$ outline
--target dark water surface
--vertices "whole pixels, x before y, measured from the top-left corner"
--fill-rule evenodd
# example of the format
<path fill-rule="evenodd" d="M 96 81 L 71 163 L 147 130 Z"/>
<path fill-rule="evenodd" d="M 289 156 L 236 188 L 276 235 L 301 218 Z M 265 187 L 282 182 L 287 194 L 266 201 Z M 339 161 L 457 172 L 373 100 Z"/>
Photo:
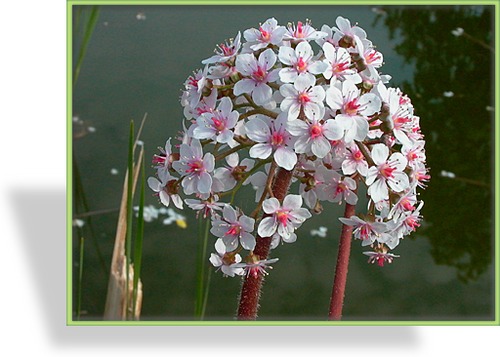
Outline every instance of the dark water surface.
<path fill-rule="evenodd" d="M 492 39 L 492 11 L 486 7 L 387 7 L 381 16 L 367 6 L 226 6 L 103 6 L 73 93 L 73 113 L 92 131 L 80 136 L 80 125 L 75 124 L 74 155 L 90 210 L 116 209 L 119 205 L 126 163 L 129 121 L 133 119 L 138 124 L 146 112 L 148 116 L 143 132 L 147 162 L 168 137 L 175 136 L 183 118 L 179 97 L 182 84 L 192 71 L 201 68 L 201 60 L 211 56 L 215 45 L 273 16 L 282 24 L 310 19 L 318 30 L 324 23 L 334 27 L 338 14 L 360 24 L 385 58 L 382 72 L 392 75 L 391 86 L 400 86 L 411 97 L 427 141 L 426 150 L 432 178 L 426 191 L 422 192 L 424 220 L 419 230 L 400 244 L 394 252 L 402 257 L 384 268 L 368 264 L 358 241 L 353 241 L 344 312 L 344 320 L 494 320 L 493 153 L 494 114 L 493 101 L 493 52 L 488 48 Z M 299 239 L 293 244 L 280 246 L 274 253 L 280 260 L 266 279 L 261 304 L 260 317 L 264 320 L 326 320 L 335 264 L 342 207 L 326 206 L 323 213 L 306 222 L 298 232 Z M 144 289 L 142 320 L 170 320 L 191 319 L 194 307 L 198 223 L 190 210 L 184 210 L 188 227 L 183 229 L 174 224 L 164 226 L 160 219 L 146 224 L 142 278 Z M 86 236 L 82 304 L 83 319 L 100 319 L 103 312 L 118 212 L 92 216 L 92 230 L 88 223 L 80 230 Z M 232 320 L 236 309 L 240 281 L 215 273 L 212 278 L 206 319 Z M 321 226 L 328 227 L 327 238 L 311 236 L 310 231 Z M 74 54 L 78 53 L 82 32 L 74 30 Z M 73 236 L 74 256 L 77 262 L 79 233 L 76 229 Z M 450 31 L 462 27 L 468 36 L 455 37 Z M 160 205 L 148 190 L 146 204 Z M 440 176 L 442 170 L 454 172 L 455 179 Z M 148 168 L 148 176 L 154 175 L 154 169 Z M 118 175 L 111 174 L 112 169 L 118 169 Z"/>

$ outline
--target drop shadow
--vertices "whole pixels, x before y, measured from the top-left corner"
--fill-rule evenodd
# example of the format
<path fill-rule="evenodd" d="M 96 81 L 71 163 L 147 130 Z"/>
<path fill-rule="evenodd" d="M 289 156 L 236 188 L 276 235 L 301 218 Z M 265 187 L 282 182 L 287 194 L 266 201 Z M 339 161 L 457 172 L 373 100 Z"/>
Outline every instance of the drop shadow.
<path fill-rule="evenodd" d="M 127 348 L 162 347 L 210 347 L 219 348 L 222 335 L 225 347 L 240 347 L 242 335 L 247 341 L 258 340 L 260 345 L 272 348 L 282 347 L 285 343 L 288 348 L 306 346 L 329 347 L 327 346 L 354 347 L 368 349 L 379 347 L 386 349 L 397 348 L 413 348 L 421 343 L 417 329 L 411 326 L 254 326 L 66 326 L 66 319 L 66 249 L 67 245 L 66 232 L 66 193 L 64 187 L 50 187 L 28 190 L 19 187 L 11 189 L 8 198 L 14 210 L 20 228 L 22 244 L 26 255 L 26 262 L 32 273 L 30 277 L 38 295 L 39 308 L 45 313 L 47 339 L 56 346 L 61 347 L 68 346 L 81 348 L 90 347 L 111 347 L 122 346 Z M 387 346 L 387 336 L 391 336 L 391 346 Z"/>

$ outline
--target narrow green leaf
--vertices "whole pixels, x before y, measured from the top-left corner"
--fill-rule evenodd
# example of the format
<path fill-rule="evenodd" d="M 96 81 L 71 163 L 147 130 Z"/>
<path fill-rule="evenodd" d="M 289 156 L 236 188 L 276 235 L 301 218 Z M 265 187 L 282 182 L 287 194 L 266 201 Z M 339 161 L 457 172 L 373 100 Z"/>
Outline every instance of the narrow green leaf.
<path fill-rule="evenodd" d="M 140 191 L 139 208 L 137 222 L 137 230 L 134 245 L 134 271 L 133 294 L 133 317 L 135 317 L 136 311 L 136 305 L 138 290 L 138 285 L 140 277 L 141 271 L 142 257 L 142 253 L 144 230 L 144 206 L 145 184 L 146 181 L 145 174 L 144 160 L 142 160 L 141 171 L 141 184 Z"/>
<path fill-rule="evenodd" d="M 81 45 L 78 58 L 77 63 L 74 70 L 73 77 L 73 89 L 78 78 L 80 72 L 84 57 L 85 57 L 88 45 L 98 19 L 99 13 L 99 6 L 92 6 L 91 12 L 88 21 L 86 25 L 84 37 Z"/>
<path fill-rule="evenodd" d="M 80 247 L 79 268 L 78 289 L 77 306 L 77 310 L 76 312 L 77 316 L 77 320 L 80 320 L 81 314 L 82 289 L 83 272 L 83 268 L 84 246 L 84 239 L 82 236 L 80 239 Z"/>
<path fill-rule="evenodd" d="M 125 289 L 126 293 L 127 320 L 129 313 L 129 296 L 128 292 L 129 282 L 129 267 L 131 259 L 132 243 L 132 231 L 133 209 L 133 188 L 134 166 L 134 124 L 133 119 L 130 124 L 129 143 L 128 155 L 127 200 L 127 211 L 126 240 L 125 248 L 126 266 L 126 285 Z"/>

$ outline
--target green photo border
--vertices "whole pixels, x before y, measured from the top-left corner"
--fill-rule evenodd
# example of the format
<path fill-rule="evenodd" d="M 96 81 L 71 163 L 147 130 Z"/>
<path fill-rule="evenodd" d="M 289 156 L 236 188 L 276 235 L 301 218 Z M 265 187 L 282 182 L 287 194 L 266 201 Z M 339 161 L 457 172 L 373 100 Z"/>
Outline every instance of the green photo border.
<path fill-rule="evenodd" d="M 499 91 L 499 54 L 498 50 L 500 42 L 499 21 L 499 1 L 424 0 L 416 1 L 384 0 L 380 1 L 356 0 L 350 1 L 320 0 L 220 0 L 216 1 L 210 0 L 146 0 L 142 1 L 134 0 L 67 0 L 67 26 L 66 30 L 67 38 L 67 66 L 66 70 L 67 82 L 67 94 L 66 103 L 67 107 L 66 130 L 67 169 L 66 176 L 66 205 L 67 209 L 66 226 L 66 303 L 66 326 L 388 326 L 491 326 L 500 325 L 500 271 L 499 267 L 500 249 L 500 231 L 498 217 L 500 202 L 500 180 L 499 155 L 500 149 L 499 110 L 500 106 Z M 73 273 L 72 254 L 73 250 L 72 239 L 72 164 L 72 152 L 73 148 L 72 135 L 72 70 L 73 66 L 72 49 L 72 16 L 73 6 L 80 5 L 483 5 L 494 6 L 495 20 L 495 116 L 494 174 L 495 178 L 494 210 L 495 226 L 495 267 L 494 271 L 495 291 L 495 319 L 491 321 L 73 321 L 72 316 L 73 307 L 72 290 L 73 284 L 72 279 Z"/>

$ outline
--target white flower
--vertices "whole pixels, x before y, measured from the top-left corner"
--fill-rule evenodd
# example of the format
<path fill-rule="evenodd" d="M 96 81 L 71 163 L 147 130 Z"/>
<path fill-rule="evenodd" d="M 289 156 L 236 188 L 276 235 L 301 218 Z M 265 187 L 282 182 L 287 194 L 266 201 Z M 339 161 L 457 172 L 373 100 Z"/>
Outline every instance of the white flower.
<path fill-rule="evenodd" d="M 148 185 L 150 189 L 157 193 L 160 199 L 160 202 L 167 207 L 169 206 L 171 200 L 177 208 L 182 209 L 183 207 L 183 202 L 181 198 L 178 194 L 178 179 L 170 175 L 168 171 L 159 171 L 158 174 L 158 179 L 155 177 L 149 177 L 147 181 Z"/>
<path fill-rule="evenodd" d="M 232 130 L 235 126 L 238 120 L 239 114 L 235 109 L 233 112 L 233 105 L 231 100 L 227 97 L 223 97 L 218 105 L 217 109 L 211 112 L 206 112 L 200 115 L 197 120 L 197 125 L 193 131 L 193 137 L 196 139 L 211 139 L 221 143 L 227 143 L 233 139 L 234 132 Z"/>
<path fill-rule="evenodd" d="M 292 170 L 297 161 L 297 157 L 292 148 L 291 135 L 286 129 L 287 120 L 286 113 L 281 112 L 277 119 L 273 120 L 263 116 L 257 116 L 247 122 L 245 128 L 247 136 L 258 144 L 253 145 L 249 153 L 251 157 L 255 158 L 266 159 L 274 152 L 273 156 L 278 166 L 285 168 L 287 170 Z"/>
<path fill-rule="evenodd" d="M 236 62 L 236 68 L 241 75 L 249 77 L 240 80 L 236 83 L 233 89 L 234 95 L 238 96 L 244 93 L 252 94 L 253 101 L 258 105 L 263 105 L 269 102 L 272 97 L 272 88 L 266 83 L 277 81 L 279 69 L 271 70 L 276 62 L 276 56 L 272 49 L 267 49 L 259 55 L 258 61 L 253 54 L 242 54 L 237 57 Z"/>
<path fill-rule="evenodd" d="M 389 148 L 383 144 L 375 144 L 372 149 L 371 154 L 373 161 L 376 165 L 369 168 L 366 178 L 366 183 L 369 187 L 368 192 L 374 202 L 378 202 L 389 198 L 388 186 L 395 192 L 401 192 L 409 186 L 409 178 L 403 171 L 407 165 L 407 159 L 400 153 L 393 153 L 389 158 Z"/>
<path fill-rule="evenodd" d="M 326 103 L 335 111 L 340 110 L 341 114 L 336 115 L 335 120 L 342 126 L 345 131 L 344 141 L 349 144 L 353 140 L 362 141 L 366 138 L 369 128 L 367 117 L 376 113 L 381 108 L 381 101 L 379 97 L 372 93 L 368 93 L 361 95 L 359 90 L 354 82 L 350 80 L 345 80 L 341 85 L 341 89 L 332 84 L 326 91 Z"/>
<path fill-rule="evenodd" d="M 215 51 L 216 55 L 202 61 L 202 64 L 222 63 L 226 62 L 235 56 L 238 52 L 241 46 L 241 33 L 239 32 L 234 40 L 231 39 L 225 43 L 219 45 Z"/>
<path fill-rule="evenodd" d="M 315 79 L 308 76 L 299 76 L 293 85 L 291 84 L 283 84 L 280 88 L 280 93 L 284 98 L 280 106 L 282 111 L 288 112 L 288 120 L 292 120 L 297 119 L 302 108 L 306 117 L 312 120 L 315 119 L 317 120 L 322 119 L 324 112 L 323 100 L 325 99 L 325 92 L 322 86 L 315 86 Z"/>
<path fill-rule="evenodd" d="M 286 32 L 284 36 L 284 40 L 297 41 L 305 41 L 318 40 L 327 36 L 327 33 L 321 32 L 323 31 L 318 31 L 313 28 L 309 22 L 303 23 L 299 21 L 296 26 L 293 24 L 288 24 Z"/>
<path fill-rule="evenodd" d="M 226 246 L 220 238 L 215 242 L 215 247 L 217 254 L 212 253 L 209 259 L 213 266 L 221 270 L 224 276 L 228 276 L 233 277 L 236 275 L 244 275 L 244 270 L 239 264 L 241 261 L 241 256 L 238 254 L 226 253 Z"/>
<path fill-rule="evenodd" d="M 325 42 L 322 47 L 324 52 L 325 58 L 323 61 L 327 66 L 326 70 L 323 72 L 323 76 L 327 79 L 338 80 L 345 80 L 347 77 L 355 83 L 361 83 L 361 77 L 354 68 L 351 68 L 351 57 L 349 53 L 345 48 L 333 46 L 330 42 Z"/>
<path fill-rule="evenodd" d="M 206 153 L 203 157 L 203 152 L 199 140 L 193 139 L 190 145 L 186 144 L 181 144 L 180 149 L 180 159 L 172 164 L 173 168 L 184 177 L 182 181 L 182 187 L 184 188 L 184 192 L 188 195 L 196 192 L 205 194 L 210 192 L 212 184 L 212 178 L 210 174 L 213 170 L 215 165 L 215 159 L 212 153 Z"/>
<path fill-rule="evenodd" d="M 251 233 L 254 229 L 255 220 L 243 214 L 239 213 L 229 205 L 226 205 L 223 210 L 223 218 L 221 219 L 217 218 L 212 221 L 212 227 L 210 231 L 214 235 L 222 239 L 226 247 L 227 251 L 234 251 L 240 242 L 244 249 L 251 250 L 255 249 L 255 238 Z"/>
<path fill-rule="evenodd" d="M 313 59 L 314 54 L 310 44 L 307 42 L 300 42 L 295 49 L 287 46 L 281 46 L 279 49 L 278 57 L 281 62 L 289 67 L 285 67 L 279 71 L 279 76 L 281 81 L 287 83 L 291 83 L 296 81 L 299 76 L 309 76 L 314 82 L 315 80 L 314 75 L 323 73 L 327 68 L 327 64 Z"/>
<path fill-rule="evenodd" d="M 290 133 L 297 138 L 294 147 L 296 152 L 299 153 L 314 154 L 319 158 L 323 158 L 330 152 L 331 148 L 329 140 L 337 140 L 343 137 L 343 131 L 337 122 L 331 119 L 327 120 L 324 124 L 316 120 L 308 122 L 297 119 L 296 120 L 290 121 L 287 126 Z"/>
<path fill-rule="evenodd" d="M 258 50 L 266 47 L 270 44 L 274 45 L 278 45 L 282 42 L 286 29 L 284 26 L 278 26 L 277 20 L 273 18 L 269 18 L 257 29 L 253 28 L 245 30 L 243 34 L 244 37 L 247 42 L 244 45 L 244 49 L 248 48 L 253 51 L 257 51 Z"/>
<path fill-rule="evenodd" d="M 258 227 L 258 233 L 260 237 L 272 237 L 276 231 L 285 242 L 289 243 L 294 242 L 297 238 L 294 232 L 307 219 L 311 217 L 311 213 L 306 208 L 301 208 L 302 204 L 302 196 L 290 194 L 284 198 L 282 206 L 275 197 L 266 199 L 263 203 L 263 209 L 266 214 L 271 216 L 263 218 Z"/>

